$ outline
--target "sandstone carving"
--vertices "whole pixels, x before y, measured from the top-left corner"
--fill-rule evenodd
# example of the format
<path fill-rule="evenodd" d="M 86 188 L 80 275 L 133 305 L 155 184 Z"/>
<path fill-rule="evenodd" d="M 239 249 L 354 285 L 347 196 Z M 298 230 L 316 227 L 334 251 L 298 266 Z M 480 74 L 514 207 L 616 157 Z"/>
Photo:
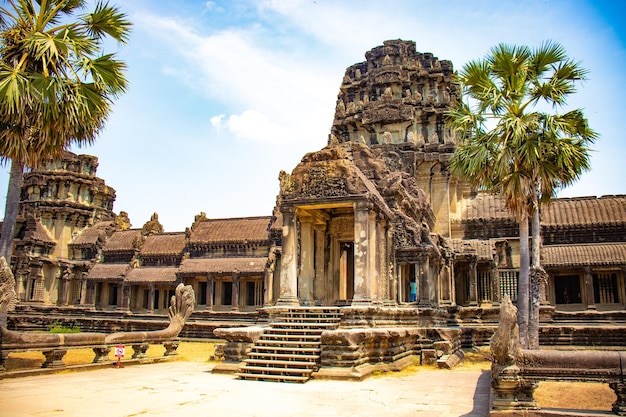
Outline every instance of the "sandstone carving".
<path fill-rule="evenodd" d="M 14 310 L 17 302 L 17 295 L 15 291 L 15 281 L 14 276 L 4 257 L 0 257 L 0 314 L 9 312 Z M 1 322 L 0 324 L 7 325 Z"/>
<path fill-rule="evenodd" d="M 169 309 L 169 326 L 163 330 L 140 332 L 142 331 L 126 332 L 119 332 L 110 334 L 98 333 L 79 333 L 57 334 L 8 330 L 5 325 L 0 325 L 1 338 L 0 343 L 2 357 L 3 361 L 10 351 L 55 349 L 64 355 L 67 348 L 80 347 L 91 347 L 95 350 L 99 349 L 108 351 L 108 346 L 120 343 L 132 344 L 138 346 L 148 343 L 154 343 L 172 341 L 178 337 L 193 310 L 195 303 L 195 295 L 192 287 L 179 284 L 172 297 Z M 60 358 L 56 358 L 56 362 L 60 362 Z M 1 369 L 4 363 L 0 363 Z"/>

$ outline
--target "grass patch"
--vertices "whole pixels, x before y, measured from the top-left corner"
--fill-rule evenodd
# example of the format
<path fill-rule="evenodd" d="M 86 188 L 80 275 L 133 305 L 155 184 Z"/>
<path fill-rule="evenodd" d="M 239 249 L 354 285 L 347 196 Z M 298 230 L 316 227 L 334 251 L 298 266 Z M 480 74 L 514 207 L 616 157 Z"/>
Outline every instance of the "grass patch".
<path fill-rule="evenodd" d="M 66 325 L 61 322 L 57 320 L 52 323 L 48 328 L 49 333 L 63 334 L 72 333 L 80 333 L 81 329 L 75 324 Z"/>

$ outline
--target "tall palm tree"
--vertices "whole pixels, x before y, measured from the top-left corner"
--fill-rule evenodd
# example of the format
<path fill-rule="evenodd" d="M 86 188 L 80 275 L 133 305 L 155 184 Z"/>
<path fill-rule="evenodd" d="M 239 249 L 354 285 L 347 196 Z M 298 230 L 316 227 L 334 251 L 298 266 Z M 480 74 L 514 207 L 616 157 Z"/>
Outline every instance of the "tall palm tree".
<path fill-rule="evenodd" d="M 58 157 L 62 150 L 73 144 L 81 145 L 92 144 L 112 110 L 113 100 L 126 90 L 125 65 L 111 54 L 103 53 L 103 45 L 109 38 L 119 44 L 125 44 L 129 38 L 131 24 L 119 9 L 99 0 L 92 12 L 86 13 L 87 0 L 6 0 L 6 7 L 0 7 L 0 163 L 11 161 L 11 171 L 4 219 L 0 240 L 0 255 L 10 261 L 24 168 L 36 168 L 48 159 Z"/>
<path fill-rule="evenodd" d="M 450 163 L 451 170 L 457 175 L 467 178 L 476 188 L 500 194 L 517 218 L 520 226 L 520 269 L 517 300 L 520 341 L 523 347 L 536 347 L 538 338 L 538 296 L 530 303 L 530 287 L 529 218 L 533 219 L 533 249 L 532 264 L 533 276 L 540 276 L 540 225 L 539 220 L 540 204 L 552 198 L 558 189 L 575 181 L 583 171 L 589 168 L 589 145 L 598 136 L 589 127 L 580 109 L 561 114 L 551 114 L 543 108 L 557 110 L 565 106 L 567 96 L 575 92 L 575 82 L 585 79 L 586 71 L 568 57 L 563 47 L 553 42 L 546 42 L 534 50 L 525 46 L 497 45 L 484 59 L 468 62 L 457 76 L 463 96 L 458 105 L 447 113 L 450 126 L 462 137 Z M 534 336 L 529 336 L 530 304 L 537 307 L 530 326 Z"/>

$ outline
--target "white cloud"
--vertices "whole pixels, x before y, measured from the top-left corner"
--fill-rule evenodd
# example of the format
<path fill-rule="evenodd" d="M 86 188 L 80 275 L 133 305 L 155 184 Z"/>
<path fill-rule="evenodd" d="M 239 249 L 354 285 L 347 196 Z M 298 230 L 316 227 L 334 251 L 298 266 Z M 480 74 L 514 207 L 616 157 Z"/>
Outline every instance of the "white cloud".
<path fill-rule="evenodd" d="M 224 114 L 219 114 L 221 115 L 217 115 L 210 118 L 210 122 L 213 127 L 218 130 L 220 130 L 221 129 L 223 124 L 223 120 L 225 116 Z"/>
<path fill-rule="evenodd" d="M 248 109 L 239 115 L 231 115 L 226 125 L 231 133 L 236 137 L 241 139 L 274 144 L 283 144 L 291 142 L 294 138 L 294 134 L 292 130 L 272 120 L 265 114 L 255 110 Z"/>

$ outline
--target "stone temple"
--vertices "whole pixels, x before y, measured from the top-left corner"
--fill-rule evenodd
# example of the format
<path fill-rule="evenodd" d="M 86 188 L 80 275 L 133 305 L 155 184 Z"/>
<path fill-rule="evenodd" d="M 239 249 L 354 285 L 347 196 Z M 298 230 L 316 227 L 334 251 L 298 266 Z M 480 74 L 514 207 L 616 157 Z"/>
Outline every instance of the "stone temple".
<path fill-rule="evenodd" d="M 459 96 L 451 62 L 417 50 L 413 41 L 391 40 L 365 53 L 365 61 L 348 67 L 341 81 L 333 124 L 326 148 L 306 154 L 291 173 L 279 172 L 279 192 L 273 214 L 259 217 L 213 219 L 200 212 L 187 230 L 165 234 L 156 214 L 140 228 L 132 228 L 127 213 L 113 213 L 115 191 L 96 176 L 97 158 L 65 153 L 63 159 L 26 174 L 21 197 L 20 216 L 11 264 L 15 273 L 20 306 L 9 317 L 10 326 L 24 328 L 60 317 L 78 322 L 84 330 L 124 324 L 134 328 L 166 314 L 167 301 L 179 282 L 195 288 L 196 309 L 182 335 L 189 337 L 236 337 L 215 329 L 267 324 L 297 307 L 336 316 L 337 340 L 352 340 L 340 348 L 322 340 L 321 366 L 354 368 L 363 364 L 396 363 L 407 354 L 424 352 L 443 340 L 453 347 L 484 345 L 496 327 L 499 302 L 506 294 L 515 300 L 519 270 L 518 224 L 499 196 L 475 191 L 466 182 L 450 174 L 448 163 L 457 143 L 445 121 L 445 111 Z M 556 199 L 542 211 L 542 264 L 550 275 L 542 298 L 540 340 L 542 344 L 623 346 L 626 342 L 626 195 Z M 350 361 L 338 361 L 355 344 L 346 331 L 375 338 Z M 234 356 L 245 360 L 246 351 L 259 337 L 243 330 L 238 336 L 244 352 Z M 389 328 L 407 330 L 392 344 Z M 379 337 L 357 329 L 386 329 Z"/>

